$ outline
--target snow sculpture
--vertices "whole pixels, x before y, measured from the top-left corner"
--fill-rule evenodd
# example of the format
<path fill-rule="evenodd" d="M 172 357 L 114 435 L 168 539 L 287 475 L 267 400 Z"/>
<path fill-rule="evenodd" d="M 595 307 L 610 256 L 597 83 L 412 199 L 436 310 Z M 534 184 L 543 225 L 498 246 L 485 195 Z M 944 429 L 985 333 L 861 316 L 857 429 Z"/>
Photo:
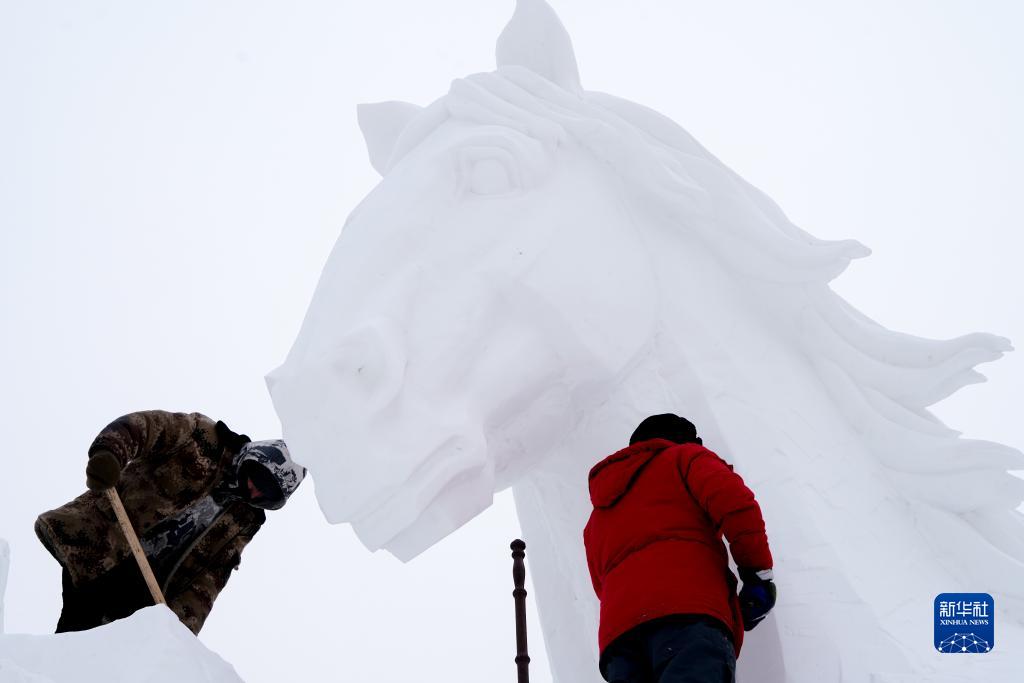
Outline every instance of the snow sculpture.
<path fill-rule="evenodd" d="M 230 665 L 203 645 L 165 606 L 155 606 L 140 611 L 128 618 L 88 631 L 50 635 L 0 635 L 0 683 L 134 683 L 141 681 L 156 683 L 178 683 L 185 681 L 200 683 L 241 683 L 241 679 Z"/>
<path fill-rule="evenodd" d="M 861 315 L 827 285 L 867 249 L 855 241 L 822 241 L 794 226 L 771 200 L 723 165 L 673 122 L 637 104 L 581 88 L 570 39 L 552 10 L 542 0 L 522 0 L 498 42 L 498 70 L 454 80 L 449 93 L 425 108 L 394 102 L 360 107 L 359 119 L 381 182 L 352 213 L 324 271 L 299 335 L 284 364 L 267 378 L 291 450 L 314 474 L 318 501 L 330 523 L 350 522 L 365 545 L 409 560 L 489 506 L 494 491 L 512 486 L 530 556 L 541 620 L 557 682 L 599 681 L 595 665 L 597 609 L 584 560 L 581 531 L 589 513 L 586 472 L 598 459 L 622 446 L 645 415 L 673 410 L 693 419 L 709 446 L 734 462 L 760 497 L 775 555 L 782 600 L 773 617 L 749 637 L 739 666 L 766 681 L 898 680 L 940 680 L 931 646 L 931 602 L 938 592 L 985 590 L 1004 608 L 1022 606 L 1022 482 L 1006 472 L 1024 463 L 1019 451 L 994 443 L 965 440 L 930 414 L 927 407 L 982 377 L 972 369 L 1010 350 L 1007 340 L 981 333 L 938 342 L 889 331 Z M 975 667 L 1008 666 L 998 648 Z"/>
<path fill-rule="evenodd" d="M 4 634 L 4 600 L 10 555 L 8 543 L 4 539 L 0 539 L 0 635 Z"/>

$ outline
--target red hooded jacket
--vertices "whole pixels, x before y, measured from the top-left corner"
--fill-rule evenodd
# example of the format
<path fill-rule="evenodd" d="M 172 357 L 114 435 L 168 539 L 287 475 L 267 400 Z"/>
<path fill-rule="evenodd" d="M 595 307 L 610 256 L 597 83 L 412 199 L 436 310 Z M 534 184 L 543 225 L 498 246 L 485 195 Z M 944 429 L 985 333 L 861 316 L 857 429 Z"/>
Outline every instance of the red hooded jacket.
<path fill-rule="evenodd" d="M 660 438 L 637 443 L 604 459 L 589 472 L 589 488 L 594 508 L 583 534 L 591 578 L 600 603 L 599 647 L 602 653 L 614 639 L 643 622 L 674 614 L 705 614 L 722 621 L 733 633 L 738 656 L 744 632 L 736 591 L 737 581 L 729 568 L 723 533 L 738 567 L 760 570 L 771 568 L 773 564 L 760 507 L 740 476 L 713 452 L 697 444 L 676 444 Z"/>

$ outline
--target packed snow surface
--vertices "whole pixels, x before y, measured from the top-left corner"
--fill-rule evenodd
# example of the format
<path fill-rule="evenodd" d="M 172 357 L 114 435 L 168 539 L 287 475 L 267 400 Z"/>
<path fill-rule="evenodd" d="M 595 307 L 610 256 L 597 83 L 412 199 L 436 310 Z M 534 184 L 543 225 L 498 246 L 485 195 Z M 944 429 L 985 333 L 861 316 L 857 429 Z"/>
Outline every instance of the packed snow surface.
<path fill-rule="evenodd" d="M 267 380 L 293 454 L 313 472 L 319 503 L 331 523 L 350 522 L 365 545 L 409 560 L 487 508 L 495 491 L 513 486 L 553 671 L 559 683 L 596 682 L 597 605 L 585 563 L 581 532 L 588 516 L 587 472 L 596 461 L 622 447 L 642 417 L 671 410 L 693 419 L 708 446 L 736 465 L 763 504 L 781 598 L 774 615 L 748 637 L 740 663 L 740 680 L 805 682 L 955 680 L 963 674 L 1010 681 L 1013 651 L 1007 646 L 981 658 L 942 659 L 931 647 L 931 603 L 939 592 L 986 591 L 996 597 L 1003 642 L 1019 641 L 1024 569 L 1024 525 L 1018 511 L 1024 484 L 1006 471 L 1024 467 L 1021 453 L 1001 444 L 963 439 L 927 409 L 961 387 L 984 379 L 973 368 L 1010 350 L 1008 340 L 981 333 L 939 342 L 887 330 L 852 308 L 828 284 L 868 250 L 856 241 L 822 241 L 793 225 L 774 202 L 718 161 L 678 125 L 646 107 L 581 87 L 571 41 L 553 11 L 542 0 L 523 0 L 498 42 L 498 70 L 455 80 L 447 94 L 425 108 L 398 102 L 363 105 L 358 112 L 372 163 L 384 179 L 352 213 L 326 265 L 298 338 L 284 363 Z"/>
<path fill-rule="evenodd" d="M 4 634 L 3 629 L 3 600 L 9 561 L 9 548 L 6 540 L 0 539 L 0 683 L 158 683 L 240 683 L 242 679 L 235 673 L 233 667 L 207 648 L 164 605 L 146 608 L 123 620 L 83 632 L 40 635 Z"/>
<path fill-rule="evenodd" d="M 240 683 L 242 679 L 236 674 L 232 666 L 201 644 L 170 610 L 162 606 L 155 606 L 139 611 L 131 617 L 89 631 L 51 635 L 0 635 L 0 683 L 136 683 L 141 680 L 150 683 Z"/>

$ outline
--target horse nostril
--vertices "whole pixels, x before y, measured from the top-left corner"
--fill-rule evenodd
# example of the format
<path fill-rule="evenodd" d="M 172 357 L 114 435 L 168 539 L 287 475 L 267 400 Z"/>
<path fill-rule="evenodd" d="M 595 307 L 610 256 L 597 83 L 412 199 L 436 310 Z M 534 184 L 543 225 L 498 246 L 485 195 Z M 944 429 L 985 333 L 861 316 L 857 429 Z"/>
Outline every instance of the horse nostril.
<path fill-rule="evenodd" d="M 404 377 L 405 359 L 395 325 L 384 321 L 376 321 L 359 328 L 342 338 L 335 350 L 331 364 L 332 381 L 338 382 L 340 391 L 355 394 L 369 403 L 371 408 L 380 408 L 392 400 L 400 388 Z"/>

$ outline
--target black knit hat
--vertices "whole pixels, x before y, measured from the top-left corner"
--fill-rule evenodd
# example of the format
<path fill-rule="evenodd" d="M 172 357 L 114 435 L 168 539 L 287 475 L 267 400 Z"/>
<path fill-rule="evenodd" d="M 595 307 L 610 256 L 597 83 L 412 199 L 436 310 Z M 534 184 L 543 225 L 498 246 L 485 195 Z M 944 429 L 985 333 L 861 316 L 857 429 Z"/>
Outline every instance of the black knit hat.
<path fill-rule="evenodd" d="M 696 428 L 688 419 L 672 414 L 660 414 L 651 416 L 643 420 L 630 437 L 630 445 L 650 439 L 659 438 L 681 444 L 686 443 L 703 443 L 697 435 Z"/>

